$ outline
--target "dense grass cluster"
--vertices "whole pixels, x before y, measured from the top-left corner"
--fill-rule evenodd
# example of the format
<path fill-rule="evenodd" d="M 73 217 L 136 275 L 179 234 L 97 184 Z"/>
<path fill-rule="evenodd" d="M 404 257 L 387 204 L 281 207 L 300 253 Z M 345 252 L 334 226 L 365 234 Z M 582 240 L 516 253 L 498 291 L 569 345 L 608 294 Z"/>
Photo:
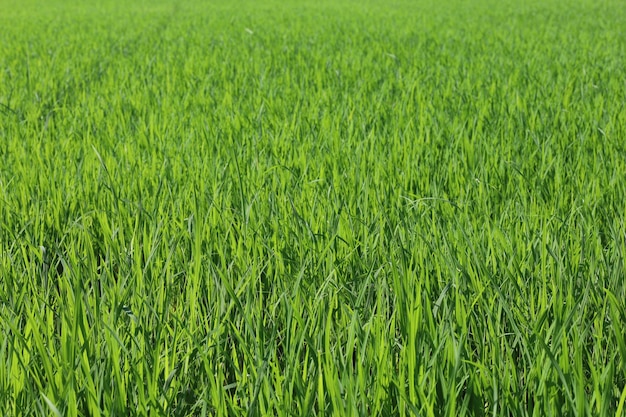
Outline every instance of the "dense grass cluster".
<path fill-rule="evenodd" d="M 626 225 L 626 11 L 621 0 L 437 1 L 124 1 L 0 0 L 0 414 L 4 416 L 370 415 L 619 416 L 626 414 Z"/>

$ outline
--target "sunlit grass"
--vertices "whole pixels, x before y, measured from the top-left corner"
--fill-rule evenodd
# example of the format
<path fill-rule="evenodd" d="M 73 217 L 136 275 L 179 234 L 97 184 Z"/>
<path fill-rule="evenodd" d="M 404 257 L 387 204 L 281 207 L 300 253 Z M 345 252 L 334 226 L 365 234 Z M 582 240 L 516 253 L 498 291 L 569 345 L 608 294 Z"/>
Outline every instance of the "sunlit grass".
<path fill-rule="evenodd" d="M 620 1 L 473 2 L 247 2 L 85 2 L 0 1 L 0 415 L 51 415 L 74 416 L 221 415 L 620 416 L 626 403 L 625 281 L 626 213 L 626 38 L 622 29 L 626 11 Z"/>

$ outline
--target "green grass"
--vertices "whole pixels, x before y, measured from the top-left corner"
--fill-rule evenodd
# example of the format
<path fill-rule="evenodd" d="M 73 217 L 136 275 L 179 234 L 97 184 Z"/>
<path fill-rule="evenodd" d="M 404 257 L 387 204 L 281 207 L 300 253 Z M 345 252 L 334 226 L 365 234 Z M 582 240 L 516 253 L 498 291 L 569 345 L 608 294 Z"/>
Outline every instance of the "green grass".
<path fill-rule="evenodd" d="M 620 416 L 626 414 L 626 225 L 626 59 L 625 8 L 620 0 L 434 1 L 136 1 L 0 0 L 0 415 L 125 416 L 249 415 L 308 416 L 392 415 L 405 416 Z"/>

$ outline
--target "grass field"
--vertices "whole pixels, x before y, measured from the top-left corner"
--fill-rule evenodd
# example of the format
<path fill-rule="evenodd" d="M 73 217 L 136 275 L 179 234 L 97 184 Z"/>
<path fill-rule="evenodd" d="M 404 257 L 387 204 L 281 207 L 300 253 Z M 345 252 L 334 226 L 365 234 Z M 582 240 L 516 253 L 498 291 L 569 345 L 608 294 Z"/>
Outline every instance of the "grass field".
<path fill-rule="evenodd" d="M 228 416 L 626 416 L 626 31 L 626 9 L 622 0 L 327 1 L 0 0 L 0 416 Z"/>

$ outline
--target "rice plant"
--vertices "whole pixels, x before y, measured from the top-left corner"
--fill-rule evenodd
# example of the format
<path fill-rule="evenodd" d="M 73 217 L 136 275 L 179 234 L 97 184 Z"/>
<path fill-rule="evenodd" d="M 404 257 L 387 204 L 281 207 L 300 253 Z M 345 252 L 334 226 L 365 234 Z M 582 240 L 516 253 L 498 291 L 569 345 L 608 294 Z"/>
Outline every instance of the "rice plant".
<path fill-rule="evenodd" d="M 0 414 L 7 416 L 621 416 L 626 414 L 626 225 L 626 107 L 626 10 L 620 0 L 515 1 L 475 0 L 204 1 L 144 0 L 120 1 L 0 0 Z"/>

